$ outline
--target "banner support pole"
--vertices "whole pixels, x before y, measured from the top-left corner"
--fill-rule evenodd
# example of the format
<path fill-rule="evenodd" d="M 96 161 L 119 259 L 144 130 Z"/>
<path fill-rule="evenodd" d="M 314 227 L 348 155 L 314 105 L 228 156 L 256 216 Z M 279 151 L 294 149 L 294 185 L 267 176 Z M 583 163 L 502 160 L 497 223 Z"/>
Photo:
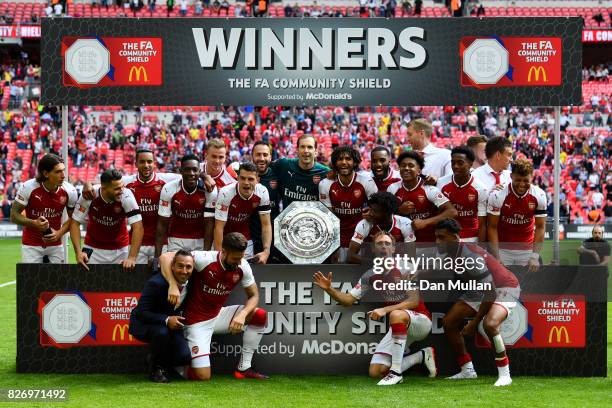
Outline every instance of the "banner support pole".
<path fill-rule="evenodd" d="M 61 154 L 64 161 L 65 168 L 64 173 L 65 179 L 70 183 L 69 176 L 69 168 L 68 145 L 68 106 L 64 104 L 61 108 L 62 118 L 62 149 Z M 65 234 L 62 239 L 63 245 L 64 261 L 67 265 L 68 262 L 68 235 L 70 234 Z"/>
<path fill-rule="evenodd" d="M 554 135 L 554 186 L 553 209 L 553 260 L 556 265 L 559 265 L 560 257 L 559 235 L 560 223 L 560 116 L 560 106 L 555 106 L 554 109 L 555 116 Z"/>

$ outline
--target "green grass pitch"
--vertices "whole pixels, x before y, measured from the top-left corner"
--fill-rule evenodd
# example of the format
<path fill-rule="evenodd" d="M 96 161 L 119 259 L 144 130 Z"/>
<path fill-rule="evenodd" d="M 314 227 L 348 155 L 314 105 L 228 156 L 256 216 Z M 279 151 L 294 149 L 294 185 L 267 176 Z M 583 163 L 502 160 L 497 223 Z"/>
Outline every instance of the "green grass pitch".
<path fill-rule="evenodd" d="M 68 390 L 69 401 L 64 403 L 14 403 L 0 402 L 0 408 L 4 406 L 115 407 L 237 407 L 394 407 L 484 407 L 608 407 L 612 398 L 612 303 L 608 303 L 608 351 L 607 356 L 608 378 L 567 378 L 515 377 L 512 387 L 501 389 L 493 387 L 494 377 L 480 377 L 474 381 L 456 382 L 410 376 L 400 385 L 393 387 L 377 387 L 375 381 L 366 377 L 367 367 L 364 367 L 364 376 L 340 377 L 295 377 L 277 376 L 266 382 L 237 381 L 227 376 L 213 376 L 211 383 L 193 383 L 179 380 L 167 385 L 149 383 L 143 375 L 91 375 L 15 374 L 16 342 L 16 296 L 15 285 L 0 287 L 0 388 L 64 388 Z M 1 240 L 0 245 L 0 284 L 13 281 L 15 277 L 15 264 L 20 258 L 20 243 L 16 240 Z M 578 241 L 562 241 L 562 261 L 575 262 L 575 251 Z M 549 258 L 550 252 L 543 256 Z"/>

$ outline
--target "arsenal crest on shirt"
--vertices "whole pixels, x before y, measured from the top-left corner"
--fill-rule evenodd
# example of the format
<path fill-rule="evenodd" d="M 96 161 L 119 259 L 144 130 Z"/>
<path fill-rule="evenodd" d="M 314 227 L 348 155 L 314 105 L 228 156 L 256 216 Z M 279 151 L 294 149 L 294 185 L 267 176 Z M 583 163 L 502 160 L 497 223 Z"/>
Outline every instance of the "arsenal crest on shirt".
<path fill-rule="evenodd" d="M 318 184 L 320 182 L 321 178 L 322 177 L 318 175 L 314 175 L 316 176 L 313 176 L 313 182 L 314 184 Z"/>
<path fill-rule="evenodd" d="M 252 202 L 252 208 L 256 208 L 258 205 L 258 203 L 256 202 Z"/>
<path fill-rule="evenodd" d="M 277 180 L 270 180 L 269 183 L 270 188 L 272 189 L 276 189 L 277 187 Z"/>
<path fill-rule="evenodd" d="M 154 189 L 156 192 L 160 192 L 162 188 L 162 186 L 160 185 L 156 185 L 155 187 L 154 185 Z"/>
<path fill-rule="evenodd" d="M 60 204 L 64 205 L 66 202 L 67 198 L 65 196 L 61 196 L 60 198 L 59 196 L 59 200 Z"/>
<path fill-rule="evenodd" d="M 419 202 L 424 203 L 426 199 L 427 198 L 423 195 L 419 195 L 418 198 Z"/>
<path fill-rule="evenodd" d="M 528 205 L 528 206 L 530 210 L 534 210 L 536 206 L 537 205 L 533 202 L 529 202 Z"/>
<path fill-rule="evenodd" d="M 199 202 L 200 205 L 204 205 L 205 201 L 205 198 L 199 198 L 198 202 Z"/>
<path fill-rule="evenodd" d="M 361 190 L 357 189 L 356 190 L 355 188 L 354 193 L 355 198 L 359 198 L 360 197 L 362 193 Z"/>
<path fill-rule="evenodd" d="M 468 199 L 471 203 L 472 202 L 476 199 L 476 195 L 474 194 L 468 194 Z"/>
<path fill-rule="evenodd" d="M 240 278 L 240 274 L 238 273 L 233 273 L 231 278 L 232 278 L 233 283 L 239 282 L 238 281 Z"/>
<path fill-rule="evenodd" d="M 122 210 L 122 208 L 120 204 L 116 205 L 115 204 L 114 209 L 115 213 L 120 213 Z"/>

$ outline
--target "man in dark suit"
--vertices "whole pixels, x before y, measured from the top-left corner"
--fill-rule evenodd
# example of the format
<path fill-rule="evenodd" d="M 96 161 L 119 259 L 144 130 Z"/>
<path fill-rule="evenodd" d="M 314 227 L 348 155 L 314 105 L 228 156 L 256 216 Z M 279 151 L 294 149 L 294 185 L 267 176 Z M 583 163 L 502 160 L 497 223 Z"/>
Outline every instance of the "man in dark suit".
<path fill-rule="evenodd" d="M 169 367 L 189 365 L 191 360 L 191 354 L 187 343 L 183 335 L 183 318 L 178 311 L 167 301 L 169 284 L 159 272 L 148 280 L 143 290 L 137 306 L 132 311 L 130 321 L 129 333 L 139 340 L 150 344 L 150 356 L 149 365 L 151 381 L 161 383 L 170 382 L 166 371 Z M 175 253 L 171 266 L 174 277 L 181 287 L 181 297 L 179 303 L 184 299 L 187 291 L 187 283 L 192 273 L 194 266 L 194 260 L 190 252 L 180 250 Z"/>

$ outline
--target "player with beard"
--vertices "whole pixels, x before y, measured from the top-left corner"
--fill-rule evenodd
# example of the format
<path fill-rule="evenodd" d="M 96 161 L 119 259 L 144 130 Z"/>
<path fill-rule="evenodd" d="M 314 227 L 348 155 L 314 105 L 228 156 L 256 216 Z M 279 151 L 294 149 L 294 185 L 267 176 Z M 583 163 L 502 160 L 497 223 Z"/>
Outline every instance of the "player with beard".
<path fill-rule="evenodd" d="M 214 211 L 217 193 L 216 187 L 211 193 L 199 188 L 198 181 L 200 174 L 200 163 L 195 155 L 186 155 L 181 160 L 181 179 L 168 183 L 163 186 L 160 196 L 160 203 L 158 209 L 158 218 L 155 241 L 155 254 L 157 258 L 160 254 L 167 238 L 169 252 L 181 249 L 188 251 L 199 250 L 212 247 Z"/>
<path fill-rule="evenodd" d="M 87 264 L 110 264 L 121 263 L 124 269 L 129 270 L 134 269 L 144 233 L 140 211 L 133 193 L 123 185 L 121 173 L 114 169 L 110 169 L 101 174 L 101 185 L 94 190 L 94 200 L 88 200 L 82 196 L 77 200 L 70 227 L 70 234 L 77 262 L 88 270 Z M 87 233 L 85 237 L 83 250 L 80 245 L 81 237 L 80 224 L 85 224 Z M 131 227 L 131 238 L 127 228 L 128 223 Z"/>
<path fill-rule="evenodd" d="M 457 216 L 457 211 L 449 200 L 434 186 L 425 185 L 420 173 L 426 163 L 416 151 L 405 151 L 399 155 L 397 160 L 402 180 L 389 186 L 388 191 L 396 196 L 401 202 L 398 213 L 411 219 L 417 242 L 432 245 L 435 241 L 434 228 L 437 222 L 446 218 L 453 218 Z"/>
<path fill-rule="evenodd" d="M 371 195 L 377 192 L 377 186 L 369 175 L 357 171 L 361 160 L 359 152 L 349 146 L 343 146 L 335 149 L 332 153 L 331 158 L 332 167 L 337 177 L 333 179 L 326 178 L 319 183 L 319 191 L 320 201 L 330 209 L 340 220 L 340 243 L 341 247 L 338 254 L 338 261 L 344 264 L 347 260 L 348 248 L 356 226 L 362 219 L 362 211 Z"/>
<path fill-rule="evenodd" d="M 22 244 L 22 263 L 42 263 L 46 260 L 51 263 L 64 263 L 65 259 L 61 238 L 70 230 L 70 219 L 62 224 L 62 216 L 65 208 L 69 217 L 71 217 L 77 200 L 77 191 L 72 185 L 64 181 L 64 174 L 65 166 L 61 157 L 51 154 L 47 154 L 41 158 L 38 164 L 38 173 L 35 179 L 31 179 L 22 184 L 18 191 L 11 208 L 10 218 L 12 222 L 23 227 Z"/>
<path fill-rule="evenodd" d="M 442 192 L 451 202 L 458 212 L 457 219 L 462 227 L 460 235 L 463 242 L 486 242 L 486 230 L 487 204 L 488 194 L 486 190 L 471 174 L 472 165 L 475 159 L 473 151 L 468 146 L 460 146 L 452 149 L 451 154 L 451 165 L 453 174 L 439 178 L 437 186 Z"/>
<path fill-rule="evenodd" d="M 221 188 L 217 200 L 215 214 L 214 241 L 214 248 L 220 251 L 224 235 L 233 232 L 239 232 L 247 238 L 248 244 L 245 255 L 251 262 L 265 264 L 269 256 L 272 239 L 272 230 L 270 218 L 270 208 L 268 190 L 258 182 L 257 168 L 253 163 L 245 162 L 240 165 L 238 176 L 238 182 Z M 256 255 L 253 251 L 253 243 L 250 239 L 249 221 L 257 210 L 262 228 L 260 232 L 263 242 L 263 250 Z"/>
<path fill-rule="evenodd" d="M 388 233 L 394 237 L 395 242 L 415 242 L 415 236 L 411 226 L 411 219 L 396 215 L 399 205 L 399 201 L 393 194 L 386 192 L 380 192 L 372 195 L 368 201 L 368 216 L 359 222 L 355 228 L 353 236 L 349 245 L 348 258 L 348 263 L 361 263 L 363 257 L 360 252 L 364 243 L 371 243 L 376 235 L 382 232 Z M 414 252 L 414 248 L 409 247 L 407 252 Z"/>
<path fill-rule="evenodd" d="M 154 151 L 147 149 L 138 149 L 135 155 L 137 173 L 132 175 L 123 176 L 122 181 L 126 188 L 130 189 L 134 195 L 139 206 L 143 220 L 144 234 L 143 241 L 137 259 L 137 264 L 147 264 L 153 262 L 154 269 L 158 269 L 155 260 L 155 240 L 161 191 L 163 187 L 166 183 L 172 182 L 180 179 L 182 175 L 174 173 L 160 173 L 155 171 L 155 164 Z M 89 183 L 85 183 L 83 190 L 83 196 L 89 199 L 93 199 L 94 186 Z"/>
<path fill-rule="evenodd" d="M 190 281 L 189 289 L 184 304 L 185 329 L 184 333 L 191 351 L 191 366 L 188 372 L 188 378 L 195 380 L 207 380 L 211 379 L 210 346 L 212 335 L 228 333 L 237 334 L 243 332 L 242 355 L 233 376 L 238 379 L 268 379 L 251 367 L 252 358 L 261 341 L 267 318 L 266 310 L 257 307 L 259 299 L 259 291 L 250 266 L 244 257 L 247 241 L 241 233 L 230 233 L 223 236 L 222 251 L 193 251 L 194 269 Z M 168 300 L 171 304 L 178 304 L 180 297 L 180 291 L 171 269 L 171 263 L 174 256 L 173 251 L 160 256 L 160 264 L 163 275 L 169 283 Z M 239 284 L 246 292 L 247 299 L 244 305 L 223 306 L 234 289 Z"/>
<path fill-rule="evenodd" d="M 382 300 L 386 305 L 368 312 L 369 317 L 373 320 L 377 321 L 388 315 L 390 328 L 385 336 L 377 346 L 369 366 L 369 375 L 373 378 L 382 378 L 377 385 L 393 385 L 403 382 L 402 373 L 417 364 L 424 364 L 428 369 L 430 377 L 435 377 L 437 373 L 434 350 L 430 346 L 409 355 L 405 355 L 406 349 L 411 343 L 425 339 L 429 335 L 432 326 L 431 315 L 420 298 L 418 291 L 395 291 L 385 290 L 380 284 L 385 283 L 396 283 L 414 278 L 414 271 L 401 271 L 395 268 L 381 272 L 376 272 L 372 269 L 368 270 L 348 293 L 344 293 L 332 286 L 332 272 L 325 276 L 319 271 L 314 274 L 313 282 L 343 306 L 351 306 L 357 301 L 366 298 L 366 293 L 374 294 L 378 301 Z M 386 232 L 380 232 L 374 239 L 374 252 L 377 258 L 393 258 L 395 251 L 395 240 L 392 235 Z"/>
<path fill-rule="evenodd" d="M 540 251 L 544 240 L 547 214 L 547 201 L 545 192 L 537 186 L 531 183 L 533 172 L 532 163 L 525 159 L 518 159 L 512 165 L 511 178 L 512 182 L 501 190 L 495 190 L 489 195 L 487 211 L 487 233 L 492 253 L 505 265 L 518 265 L 527 266 L 531 272 L 536 271 L 539 266 Z"/>
<path fill-rule="evenodd" d="M 270 166 L 278 178 L 283 208 L 285 209 L 294 201 L 318 201 L 319 197 L 318 185 L 321 180 L 325 179 L 330 169 L 322 164 L 316 162 L 317 152 L 317 143 L 315 137 L 309 134 L 301 135 L 297 142 L 298 154 L 298 158 L 282 158 L 272 162 Z"/>
<path fill-rule="evenodd" d="M 465 346 L 464 336 L 473 336 L 480 322 L 483 321 L 483 328 L 495 350 L 496 355 L 495 360 L 498 370 L 499 377 L 494 386 L 506 386 L 512 383 L 504 341 L 500 333 L 501 324 L 506 320 L 517 303 L 520 296 L 520 288 L 519 283 L 514 274 L 506 268 L 495 258 L 475 244 L 461 243 L 459 236 L 461 227 L 457 221 L 452 219 L 447 219 L 438 223 L 435 231 L 439 255 L 448 258 L 465 258 L 473 258 L 475 267 L 459 274 L 459 269 L 455 267 L 456 279 L 464 280 L 474 280 L 480 282 L 493 282 L 492 289 L 484 292 L 468 291 L 462 293 L 458 300 L 445 315 L 442 322 L 445 334 L 461 368 L 459 373 L 448 378 L 454 380 L 478 378 L 471 357 Z M 465 319 L 474 317 L 465 327 Z"/>
<path fill-rule="evenodd" d="M 140 209 L 143 220 L 144 232 L 143 242 L 137 258 L 137 264 L 146 264 L 152 261 L 155 255 L 155 240 L 158 217 L 159 204 L 162 187 L 167 183 L 181 179 L 181 174 L 171 173 L 159 173 L 155 171 L 155 161 L 154 154 L 151 150 L 145 149 L 139 149 L 136 153 L 136 158 L 137 174 L 128 176 L 124 176 L 122 180 L 126 187 L 132 191 L 136 199 Z"/>
<path fill-rule="evenodd" d="M 266 143 L 262 141 L 258 141 L 254 143 L 251 154 L 254 163 L 257 167 L 257 174 L 259 178 L 259 183 L 267 189 L 270 202 L 270 218 L 273 237 L 273 230 L 274 220 L 279 213 L 279 204 L 280 200 L 278 184 L 278 178 L 270 166 L 272 154 L 270 146 Z M 250 217 L 250 228 L 251 238 L 253 242 L 254 252 L 258 253 L 263 251 L 262 228 L 260 217 Z M 274 248 L 271 248 L 272 252 L 274 252 Z"/>
<path fill-rule="evenodd" d="M 370 173 L 376 184 L 379 192 L 387 191 L 387 188 L 394 183 L 401 180 L 401 177 L 398 171 L 390 168 L 390 154 L 389 149 L 383 146 L 377 146 L 371 151 L 370 156 L 371 160 L 370 165 L 371 169 Z"/>

